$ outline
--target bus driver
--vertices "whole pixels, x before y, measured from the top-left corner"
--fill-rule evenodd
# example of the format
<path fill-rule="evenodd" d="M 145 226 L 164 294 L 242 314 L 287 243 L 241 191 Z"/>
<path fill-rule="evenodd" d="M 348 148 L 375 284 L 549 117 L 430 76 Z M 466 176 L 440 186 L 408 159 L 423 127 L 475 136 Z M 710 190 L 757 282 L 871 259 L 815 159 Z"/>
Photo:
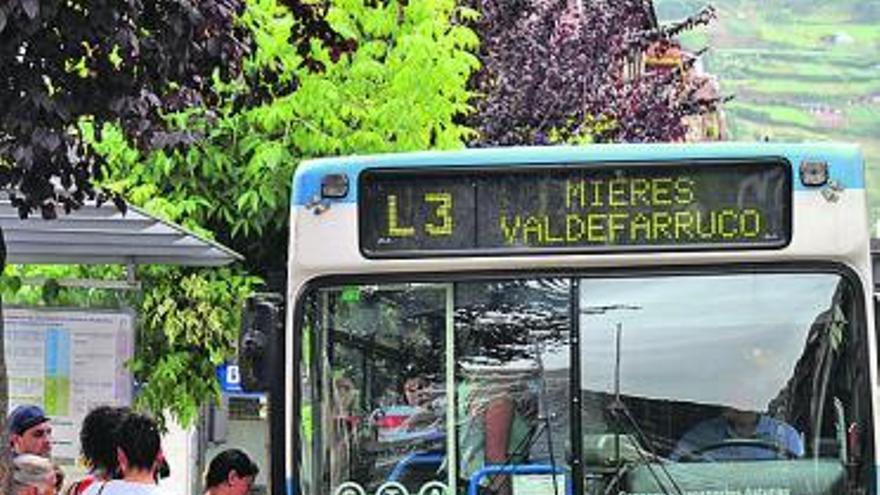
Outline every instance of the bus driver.
<path fill-rule="evenodd" d="M 739 460 L 766 460 L 790 457 L 803 457 L 804 447 L 800 434 L 789 424 L 764 414 L 727 407 L 720 416 L 703 421 L 692 428 L 682 436 L 671 455 L 672 460 L 709 460 L 716 461 Z"/>

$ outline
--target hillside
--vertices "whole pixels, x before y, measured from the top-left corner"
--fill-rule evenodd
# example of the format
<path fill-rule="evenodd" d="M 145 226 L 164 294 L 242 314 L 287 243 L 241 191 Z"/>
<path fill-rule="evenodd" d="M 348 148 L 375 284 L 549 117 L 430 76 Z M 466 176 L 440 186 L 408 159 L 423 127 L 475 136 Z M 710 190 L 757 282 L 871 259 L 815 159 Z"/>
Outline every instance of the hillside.
<path fill-rule="evenodd" d="M 880 0 L 836 0 L 832 3 L 813 0 L 710 0 L 718 11 L 718 19 L 712 26 L 683 36 L 684 44 L 690 48 L 711 47 L 704 60 L 706 70 L 718 76 L 724 93 L 736 96 L 725 108 L 731 139 L 738 140 L 770 139 L 777 141 L 832 140 L 860 143 L 866 156 L 872 217 L 876 221 L 880 220 Z M 681 18 L 705 5 L 705 0 L 654 0 L 661 22 Z"/>

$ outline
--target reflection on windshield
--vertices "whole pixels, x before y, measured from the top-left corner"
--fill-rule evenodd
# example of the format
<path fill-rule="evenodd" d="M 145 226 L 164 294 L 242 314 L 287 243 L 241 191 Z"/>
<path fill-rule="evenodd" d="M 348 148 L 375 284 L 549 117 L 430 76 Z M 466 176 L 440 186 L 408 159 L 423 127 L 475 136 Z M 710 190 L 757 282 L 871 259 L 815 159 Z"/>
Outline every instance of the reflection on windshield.
<path fill-rule="evenodd" d="M 622 492 L 647 495 L 779 495 L 836 493 L 869 479 L 871 430 L 865 343 L 855 311 L 855 292 L 841 276 L 828 273 L 746 273 L 640 277 L 523 279 L 427 284 L 379 284 L 327 288 L 311 292 L 307 306 L 302 391 L 302 494 L 443 493 L 491 495 L 561 495 L 574 491 L 573 472 L 581 474 L 583 493 L 610 495 Z M 573 408 L 571 390 L 581 391 Z"/>
<path fill-rule="evenodd" d="M 680 490 L 731 490 L 782 489 L 787 493 L 834 493 L 846 487 L 845 461 L 863 454 L 846 450 L 866 447 L 847 444 L 847 431 L 864 428 L 869 418 L 866 399 L 856 397 L 867 390 L 867 370 L 858 348 L 863 344 L 853 324 L 853 292 L 841 277 L 830 274 L 731 274 L 714 276 L 689 276 L 582 280 L 580 285 L 581 385 L 583 400 L 584 457 L 596 491 L 625 488 L 634 493 L 676 493 Z M 615 414 L 615 403 L 625 414 Z M 621 475 L 620 466 L 627 466 L 625 475 Z"/>
<path fill-rule="evenodd" d="M 515 474 L 520 473 L 528 466 L 545 466 L 537 474 L 543 477 L 532 481 L 554 494 L 554 484 L 563 485 L 562 467 L 565 458 L 564 447 L 568 430 L 569 384 L 568 344 L 570 331 L 569 310 L 570 287 L 567 280 L 535 280 L 485 283 L 481 282 L 456 284 L 455 308 L 457 373 L 455 377 L 458 406 L 456 413 L 459 453 L 459 478 L 497 495 L 510 495 L 516 488 L 517 476 L 502 476 L 487 471 L 488 466 L 503 466 Z"/>
<path fill-rule="evenodd" d="M 746 410 L 763 408 L 783 388 L 804 348 L 805 334 L 818 315 L 828 308 L 839 279 L 835 276 L 808 274 L 777 276 L 737 276 L 586 280 L 581 284 L 582 339 L 583 382 L 584 389 L 611 392 L 613 385 L 615 327 L 622 325 L 623 369 L 620 377 L 623 393 L 713 404 L 730 404 Z M 701 370 L 713 370 L 709 373 L 694 373 Z"/>

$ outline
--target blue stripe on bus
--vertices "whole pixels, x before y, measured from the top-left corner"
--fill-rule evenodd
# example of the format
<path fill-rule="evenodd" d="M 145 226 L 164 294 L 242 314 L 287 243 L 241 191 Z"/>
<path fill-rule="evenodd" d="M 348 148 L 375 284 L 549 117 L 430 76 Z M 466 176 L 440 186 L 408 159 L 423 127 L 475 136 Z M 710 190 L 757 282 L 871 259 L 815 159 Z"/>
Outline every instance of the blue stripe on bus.
<path fill-rule="evenodd" d="M 864 166 L 858 147 L 854 145 L 828 143 L 806 144 L 760 143 L 714 143 L 710 144 L 685 144 L 592 145 L 579 147 L 566 146 L 471 149 L 456 151 L 440 151 L 345 157 L 313 160 L 302 163 L 294 176 L 292 205 L 305 205 L 319 198 L 321 178 L 328 174 L 348 174 L 350 188 L 348 196 L 333 202 L 353 203 L 357 201 L 357 179 L 361 171 L 370 168 L 411 168 L 445 166 L 508 166 L 512 164 L 533 165 L 557 163 L 660 161 L 763 157 L 785 157 L 794 167 L 794 190 L 806 190 L 799 179 L 799 165 L 804 160 L 823 160 L 830 164 L 831 178 L 846 189 L 864 189 Z"/>

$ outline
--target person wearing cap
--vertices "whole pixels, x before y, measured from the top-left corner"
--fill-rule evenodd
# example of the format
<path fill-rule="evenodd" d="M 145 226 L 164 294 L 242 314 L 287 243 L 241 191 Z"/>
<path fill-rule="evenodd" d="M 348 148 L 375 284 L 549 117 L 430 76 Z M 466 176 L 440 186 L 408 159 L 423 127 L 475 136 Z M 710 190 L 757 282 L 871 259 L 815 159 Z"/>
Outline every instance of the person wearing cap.
<path fill-rule="evenodd" d="M 214 457 L 210 463 L 205 476 L 206 495 L 244 495 L 248 494 L 259 471 L 258 467 L 243 451 L 236 449 L 229 449 L 221 452 Z"/>
<path fill-rule="evenodd" d="M 7 425 L 11 449 L 14 455 L 31 454 L 49 458 L 51 454 L 52 429 L 49 419 L 41 408 L 35 405 L 20 405 L 14 409 L 7 419 Z"/>

